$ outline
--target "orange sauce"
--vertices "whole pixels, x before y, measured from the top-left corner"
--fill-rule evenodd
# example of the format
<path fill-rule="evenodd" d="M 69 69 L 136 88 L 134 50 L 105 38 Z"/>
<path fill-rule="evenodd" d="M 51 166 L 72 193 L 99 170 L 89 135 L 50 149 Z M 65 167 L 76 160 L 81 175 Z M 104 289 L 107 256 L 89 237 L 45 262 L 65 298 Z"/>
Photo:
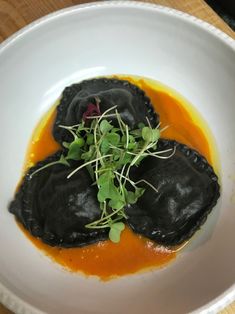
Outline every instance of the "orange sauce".
<path fill-rule="evenodd" d="M 54 153 L 60 149 L 60 144 L 55 141 L 52 135 L 52 130 L 54 122 L 56 115 L 56 111 L 53 111 L 52 114 L 47 117 L 46 121 L 40 131 L 39 129 L 39 134 L 36 136 L 33 135 L 26 157 L 25 168 L 27 168 L 46 158 L 48 156 Z M 38 128 L 40 128 L 41 122 L 40 122 L 38 126 Z"/>
<path fill-rule="evenodd" d="M 205 123 L 199 115 L 195 118 L 196 113 L 187 102 L 182 97 L 171 90 L 154 81 L 147 79 L 139 79 L 131 77 L 125 77 L 131 82 L 137 85 L 146 92 L 147 96 L 151 99 L 155 109 L 159 114 L 161 123 L 160 128 L 163 128 L 167 126 L 166 130 L 162 133 L 162 137 L 176 140 L 189 146 L 199 151 L 202 155 L 206 157 L 209 163 L 213 163 L 215 157 L 211 152 L 211 148 L 207 138 L 209 131 Z M 206 131 L 207 136 L 204 135 Z"/>
<path fill-rule="evenodd" d="M 87 275 L 94 275 L 99 277 L 103 280 L 108 280 L 123 275 L 136 273 L 141 270 L 152 269 L 153 267 L 162 266 L 175 258 L 176 253 L 158 246 L 152 242 L 134 234 L 130 229 L 126 227 L 121 236 L 121 241 L 117 244 L 114 243 L 108 240 L 82 248 L 60 248 L 48 246 L 38 239 L 34 238 L 30 233 L 25 230 L 23 230 L 27 236 L 37 247 L 43 251 L 54 260 L 69 270 L 75 272 L 81 272 Z"/>
<path fill-rule="evenodd" d="M 55 247 L 51 247 L 45 244 L 39 239 L 35 238 L 27 231 L 22 229 L 29 239 L 33 242 L 35 246 L 44 251 L 47 255 L 70 271 L 81 272 L 87 275 L 95 275 L 103 280 L 107 280 L 115 277 L 147 270 L 162 266 L 168 263 L 176 257 L 176 252 L 165 249 L 146 239 L 133 233 L 127 226 L 121 236 L 121 240 L 117 245 L 108 240 L 82 248 L 71 248 L 67 249 Z M 150 80 L 133 77 L 118 77 L 122 78 L 126 78 L 142 88 L 150 98 L 160 116 L 161 124 L 161 128 L 167 125 L 170 127 L 163 132 L 162 136 L 168 138 L 175 139 L 196 149 L 204 155 L 210 163 L 213 163 L 214 159 L 210 146 L 204 133 L 198 125 L 200 121 L 194 122 L 195 118 L 188 109 L 187 106 L 182 105 L 182 100 L 172 94 L 171 90 L 161 88 Z M 59 145 L 54 140 L 51 132 L 55 117 L 55 112 L 44 118 L 44 126 L 37 133 L 37 138 L 33 137 L 32 141 L 27 154 L 26 163 L 29 166 L 43 159 L 59 149 Z"/>

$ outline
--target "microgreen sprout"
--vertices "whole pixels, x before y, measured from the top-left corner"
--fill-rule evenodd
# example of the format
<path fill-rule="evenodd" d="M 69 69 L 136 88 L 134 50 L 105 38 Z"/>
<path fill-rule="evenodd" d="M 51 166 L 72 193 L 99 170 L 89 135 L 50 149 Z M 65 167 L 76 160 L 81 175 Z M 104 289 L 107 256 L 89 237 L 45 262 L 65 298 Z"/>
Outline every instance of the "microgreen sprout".
<path fill-rule="evenodd" d="M 97 194 L 97 198 L 100 204 L 101 213 L 99 219 L 88 224 L 84 227 L 92 229 L 96 229 L 109 228 L 109 239 L 115 243 L 119 242 L 121 234 L 125 227 L 123 220 L 127 219 L 124 209 L 129 204 L 135 204 L 145 191 L 143 186 L 147 186 L 158 193 L 158 189 L 150 183 L 144 180 L 134 182 L 130 177 L 131 168 L 139 165 L 142 160 L 148 156 L 159 158 L 169 158 L 175 153 L 175 149 L 168 149 L 160 151 L 156 150 L 158 141 L 165 128 L 159 130 L 160 124 L 155 128 L 152 128 L 150 121 L 146 118 L 147 125 L 140 123 L 136 129 L 132 130 L 129 127 L 123 120 L 115 105 L 101 114 L 99 105 L 100 101 L 96 98 L 96 105 L 89 104 L 87 111 L 83 115 L 84 120 L 79 124 L 71 126 L 66 126 L 60 125 L 60 127 L 71 133 L 74 139 L 70 142 L 62 142 L 66 152 L 61 156 L 59 160 L 48 164 L 35 171 L 32 176 L 38 172 L 50 166 L 57 164 L 62 164 L 68 166 L 71 160 L 80 161 L 78 167 L 73 170 L 66 178 L 69 179 L 82 168 L 86 167 L 92 179 L 98 190 Z M 114 121 L 109 119 L 115 119 L 115 127 L 112 121 Z M 166 156 L 167 152 L 171 154 Z"/>

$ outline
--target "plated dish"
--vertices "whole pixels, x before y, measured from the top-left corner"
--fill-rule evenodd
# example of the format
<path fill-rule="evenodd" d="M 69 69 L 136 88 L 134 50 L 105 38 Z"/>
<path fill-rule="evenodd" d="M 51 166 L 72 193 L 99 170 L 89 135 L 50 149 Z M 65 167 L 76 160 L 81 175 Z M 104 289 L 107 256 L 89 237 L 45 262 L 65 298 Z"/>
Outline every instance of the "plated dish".
<path fill-rule="evenodd" d="M 218 310 L 234 298 L 234 283 L 235 279 L 233 242 L 234 236 L 234 165 L 232 157 L 235 151 L 234 142 L 230 134 L 234 134 L 234 84 L 235 70 L 233 41 L 210 26 L 178 12 L 148 4 L 123 2 L 104 2 L 71 8 L 54 14 L 30 26 L 3 44 L 0 49 L 1 125 L 0 140 L 5 153 L 1 155 L 0 202 L 1 209 L 0 230 L 0 300 L 15 312 L 52 313 L 83 313 L 90 312 L 117 313 L 124 312 L 143 313 L 147 308 L 149 313 L 182 313 L 196 311 Z M 138 270 L 144 268 L 138 266 L 133 276 L 118 274 L 119 278 L 114 280 L 102 281 L 93 276 L 86 277 L 66 270 L 46 256 L 34 246 L 16 224 L 14 216 L 7 211 L 9 204 L 13 197 L 17 182 L 22 176 L 22 167 L 30 137 L 38 122 L 61 95 L 65 87 L 95 77 L 105 77 L 122 73 L 151 78 L 160 82 L 177 92 L 193 105 L 211 131 L 202 123 L 200 127 L 206 134 L 206 143 L 210 145 L 208 154 L 208 145 L 190 145 L 207 159 L 219 176 L 221 188 L 221 195 L 200 231 L 196 232 L 185 247 L 172 262 L 160 269 L 139 273 Z M 50 247 L 58 261 L 67 248 Z M 53 151 L 48 151 L 47 156 L 42 154 L 38 160 L 28 155 L 34 164 L 56 152 L 57 148 Z M 126 226 L 120 237 L 120 244 L 129 230 Z M 92 247 L 96 243 L 76 249 L 82 251 Z M 46 132 L 47 120 L 43 120 L 40 125 Z M 171 128 L 167 128 L 162 134 L 167 138 Z M 174 139 L 189 146 L 182 137 Z M 112 241 L 101 241 L 105 243 L 117 247 Z M 164 115 L 157 109 L 162 123 Z M 219 162 L 215 162 L 213 156 L 219 156 Z M 191 132 L 188 124 L 186 135 Z M 207 147 L 202 152 L 199 147 Z M 133 234 L 136 240 L 140 235 Z M 39 245 L 33 236 L 34 244 Z M 136 264 L 139 260 L 134 256 Z M 130 269 L 127 274 L 134 273 Z"/>
<path fill-rule="evenodd" d="M 19 223 L 34 237 L 33 242 L 53 258 L 69 269 L 96 275 L 105 280 L 149 267 L 161 266 L 173 259 L 175 255 L 205 222 L 209 213 L 216 204 L 220 194 L 218 178 L 206 157 L 212 160 L 214 156 L 204 130 L 200 130 L 200 123 L 180 101 L 172 95 L 171 90 L 159 91 L 159 83 L 142 78 L 118 76 L 97 78 L 83 81 L 65 88 L 54 110 L 46 118 L 47 122 L 41 130 L 39 125 L 35 132 L 41 134 L 36 141 L 36 150 L 34 136 L 28 152 L 26 170 L 15 196 L 9 207 L 9 211 L 15 215 Z M 59 250 L 65 257 L 58 259 L 55 254 Z M 197 150 L 205 151 L 208 156 L 204 156 Z M 53 255 L 50 247 L 57 247 Z M 182 143 L 175 140 L 182 137 Z M 139 249 L 133 249 L 135 242 Z M 120 267 L 120 259 L 125 266 Z M 47 151 L 56 151 L 49 155 Z M 48 245 L 43 245 L 40 240 Z M 138 266 L 135 259 L 139 260 Z M 32 158 L 38 162 L 32 162 Z"/>

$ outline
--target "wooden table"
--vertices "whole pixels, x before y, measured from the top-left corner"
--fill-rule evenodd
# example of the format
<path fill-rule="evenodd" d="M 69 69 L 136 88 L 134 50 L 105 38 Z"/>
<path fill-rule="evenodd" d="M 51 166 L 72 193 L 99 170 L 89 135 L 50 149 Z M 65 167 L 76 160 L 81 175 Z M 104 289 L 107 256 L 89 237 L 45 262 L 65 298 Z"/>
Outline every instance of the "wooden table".
<path fill-rule="evenodd" d="M 21 28 L 35 20 L 51 12 L 77 4 L 90 2 L 86 0 L 0 0 L 0 42 L 7 38 L 12 34 Z M 167 6 L 186 12 L 210 23 L 222 30 L 230 36 L 235 39 L 235 34 L 223 20 L 202 0 L 187 0 L 189 1 L 181 0 L 144 0 L 144 2 L 150 2 Z M 235 314 L 235 301 L 234 303 L 221 312 L 220 314 Z M 0 304 L 0 314 L 9 314 L 12 313 Z"/>

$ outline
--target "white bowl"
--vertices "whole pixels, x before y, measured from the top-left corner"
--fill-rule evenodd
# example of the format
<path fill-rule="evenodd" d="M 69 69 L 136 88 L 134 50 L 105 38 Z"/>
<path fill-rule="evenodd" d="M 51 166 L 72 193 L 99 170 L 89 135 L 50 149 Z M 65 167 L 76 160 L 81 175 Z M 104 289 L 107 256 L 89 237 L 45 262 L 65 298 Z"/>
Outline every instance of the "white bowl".
<path fill-rule="evenodd" d="M 166 8 L 143 3 L 127 2 L 106 2 L 72 7 L 55 13 L 35 22 L 11 37 L 0 46 L 0 123 L 1 127 L 0 140 L 2 147 L 0 169 L 1 176 L 0 205 L 0 301 L 17 313 L 113 313 L 175 313 L 184 313 L 193 311 L 214 312 L 233 300 L 235 293 L 235 252 L 234 248 L 235 230 L 235 122 L 235 45 L 232 39 L 208 24 L 188 15 Z M 192 103 L 207 121 L 217 142 L 221 165 L 222 195 L 218 205 L 208 219 L 201 232 L 193 238 L 186 250 L 172 263 L 164 269 L 139 275 L 128 276 L 105 283 L 93 278 L 88 278 L 65 271 L 33 246 L 16 225 L 13 216 L 7 212 L 7 204 L 13 195 L 16 184 L 20 177 L 26 149 L 31 133 L 39 119 L 53 103 L 66 85 L 86 78 L 116 73 L 140 75 L 156 79 L 178 91 Z"/>

